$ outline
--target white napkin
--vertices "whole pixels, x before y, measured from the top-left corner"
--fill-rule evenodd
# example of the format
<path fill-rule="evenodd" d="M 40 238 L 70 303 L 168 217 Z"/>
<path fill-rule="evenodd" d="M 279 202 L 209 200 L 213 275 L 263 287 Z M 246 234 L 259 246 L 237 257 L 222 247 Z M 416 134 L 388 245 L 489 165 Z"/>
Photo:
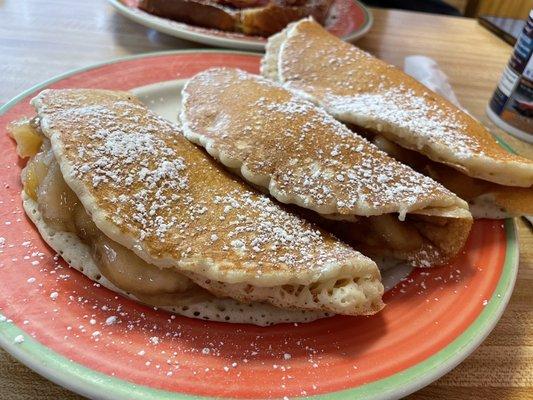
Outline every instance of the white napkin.
<path fill-rule="evenodd" d="M 411 76 L 426 86 L 433 91 L 441 95 L 458 107 L 462 108 L 448 80 L 447 76 L 439 67 L 437 63 L 434 59 L 420 55 L 413 55 L 405 58 L 404 63 L 404 72 Z"/>
<path fill-rule="evenodd" d="M 448 80 L 447 76 L 439 67 L 437 63 L 434 59 L 420 55 L 413 55 L 405 58 L 404 63 L 404 72 L 416 79 L 433 91 L 441 95 L 460 108 L 464 111 L 468 113 L 460 104 Z M 529 222 L 533 225 L 533 216 L 524 216 Z"/>

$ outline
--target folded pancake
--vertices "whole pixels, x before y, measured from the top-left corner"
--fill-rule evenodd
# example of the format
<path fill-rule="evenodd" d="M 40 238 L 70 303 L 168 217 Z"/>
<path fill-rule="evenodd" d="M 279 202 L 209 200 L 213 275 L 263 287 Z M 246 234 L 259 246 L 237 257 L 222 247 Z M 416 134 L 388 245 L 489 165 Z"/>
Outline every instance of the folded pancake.
<path fill-rule="evenodd" d="M 178 127 L 154 114 L 128 93 L 83 89 L 77 90 L 46 90 L 31 101 L 39 116 L 30 122 L 16 124 L 10 129 L 19 146 L 19 154 L 31 157 L 23 173 L 25 208 L 51 246 L 64 254 L 71 253 L 65 258 L 91 277 L 129 294 L 147 304 L 161 306 L 189 316 L 234 322 L 249 322 L 261 325 L 279 322 L 312 320 L 333 313 L 352 315 L 375 313 L 383 307 L 380 274 L 375 263 L 323 231 L 285 210 L 264 195 L 256 192 L 222 169 L 207 155 L 185 139 Z"/>
<path fill-rule="evenodd" d="M 349 129 L 320 108 L 271 81 L 239 70 L 216 68 L 202 72 L 188 81 L 182 92 L 183 101 L 180 115 L 185 136 L 192 141 L 201 145 L 213 156 L 234 172 L 253 184 L 268 190 L 280 202 L 296 205 L 315 212 L 306 215 L 347 241 L 380 264 L 394 260 L 411 263 L 416 266 L 434 266 L 444 264 L 457 254 L 466 241 L 472 222 L 467 204 L 435 181 L 394 160 L 363 138 L 353 134 Z"/>
<path fill-rule="evenodd" d="M 371 134 L 378 134 L 404 148 L 419 152 L 434 162 L 449 166 L 446 178 L 434 177 L 450 189 L 473 204 L 484 204 L 484 211 L 497 215 L 503 206 L 505 215 L 533 214 L 533 202 L 521 203 L 516 201 L 523 193 L 532 199 L 533 171 L 533 161 L 511 154 L 498 145 L 492 136 L 478 121 L 400 70 L 337 38 L 310 19 L 305 19 L 292 25 L 269 40 L 262 67 L 263 75 L 281 83 L 324 108 L 340 121 L 364 128 Z M 467 176 L 479 183 L 475 196 L 469 191 Z M 510 195 L 513 191 L 504 187 L 522 188 L 517 195 Z"/>

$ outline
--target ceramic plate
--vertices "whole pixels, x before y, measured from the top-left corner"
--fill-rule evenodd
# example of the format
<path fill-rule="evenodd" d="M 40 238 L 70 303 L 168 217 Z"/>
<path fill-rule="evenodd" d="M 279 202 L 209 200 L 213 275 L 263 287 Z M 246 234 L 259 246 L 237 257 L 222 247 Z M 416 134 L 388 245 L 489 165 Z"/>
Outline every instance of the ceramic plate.
<path fill-rule="evenodd" d="M 212 46 L 248 50 L 264 51 L 266 39 L 262 37 L 254 36 L 199 27 L 156 16 L 143 11 L 138 8 L 139 0 L 107 0 L 120 13 L 133 21 L 167 34 L 184 39 Z M 334 0 L 326 20 L 325 25 L 330 32 L 348 41 L 353 41 L 366 33 L 371 27 L 373 20 L 369 9 L 356 0 Z"/>
<path fill-rule="evenodd" d="M 151 54 L 119 60 L 68 73 L 30 89 L 3 106 L 0 112 L 0 185 L 3 193 L 0 200 L 0 344 L 22 362 L 51 380 L 89 397 L 103 399 L 194 399 L 210 397 L 245 398 L 319 397 L 331 399 L 388 399 L 399 398 L 428 384 L 453 368 L 478 346 L 498 321 L 512 292 L 518 266 L 518 249 L 513 221 L 477 220 L 464 251 L 447 267 L 408 271 L 409 275 L 398 283 L 398 276 L 387 274 L 391 288 L 383 297 L 388 306 L 374 317 L 335 317 L 306 324 L 284 324 L 265 328 L 248 325 L 225 324 L 189 319 L 144 306 L 114 294 L 70 268 L 45 244 L 22 210 L 19 177 L 22 164 L 16 157 L 14 144 L 4 131 L 7 123 L 24 115 L 33 115 L 28 101 L 43 88 L 91 87 L 134 91 L 154 110 L 171 119 L 177 117 L 180 82 L 207 68 L 217 66 L 236 67 L 258 73 L 260 58 L 255 54 L 216 51 Z"/>

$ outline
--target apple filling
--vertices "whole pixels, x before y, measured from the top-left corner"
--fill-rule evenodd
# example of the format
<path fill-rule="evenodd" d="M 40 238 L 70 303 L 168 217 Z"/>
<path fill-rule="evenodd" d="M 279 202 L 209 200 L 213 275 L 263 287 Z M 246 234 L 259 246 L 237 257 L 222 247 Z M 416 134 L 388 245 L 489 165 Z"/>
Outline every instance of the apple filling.
<path fill-rule="evenodd" d="M 418 267 L 436 266 L 446 264 L 462 247 L 470 230 L 471 222 L 470 218 L 448 218 L 436 215 L 431 215 L 431 210 L 428 215 L 414 214 L 407 214 L 404 221 L 399 220 L 398 214 L 387 214 L 379 216 L 361 217 L 354 221 L 342 221 L 327 219 L 320 216 L 310 216 L 316 223 L 328 230 L 374 260 L 382 270 L 405 262 Z"/>
<path fill-rule="evenodd" d="M 10 132 L 17 143 L 17 150 L 21 156 L 31 157 L 22 173 L 22 180 L 25 194 L 36 202 L 43 219 L 47 225 L 55 230 L 74 233 L 91 248 L 93 258 L 101 274 L 119 288 L 140 298 L 150 299 L 150 304 L 166 303 L 173 294 L 185 292 L 196 285 L 187 277 L 171 269 L 161 269 L 144 261 L 132 251 L 110 239 L 98 229 L 75 194 L 65 182 L 59 166 L 51 150 L 49 140 L 40 133 L 38 125 L 35 121 L 24 120 L 10 125 Z"/>

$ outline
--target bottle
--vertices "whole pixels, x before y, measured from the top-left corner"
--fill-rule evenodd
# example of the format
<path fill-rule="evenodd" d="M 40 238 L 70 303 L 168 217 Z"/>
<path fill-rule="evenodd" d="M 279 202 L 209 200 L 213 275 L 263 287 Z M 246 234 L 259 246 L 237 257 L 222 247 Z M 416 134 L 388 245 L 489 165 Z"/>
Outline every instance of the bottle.
<path fill-rule="evenodd" d="M 525 26 L 517 41 L 510 59 L 504 71 L 486 111 L 489 117 L 496 125 L 510 134 L 533 144 L 533 20 L 533 10 L 532 8 Z"/>

